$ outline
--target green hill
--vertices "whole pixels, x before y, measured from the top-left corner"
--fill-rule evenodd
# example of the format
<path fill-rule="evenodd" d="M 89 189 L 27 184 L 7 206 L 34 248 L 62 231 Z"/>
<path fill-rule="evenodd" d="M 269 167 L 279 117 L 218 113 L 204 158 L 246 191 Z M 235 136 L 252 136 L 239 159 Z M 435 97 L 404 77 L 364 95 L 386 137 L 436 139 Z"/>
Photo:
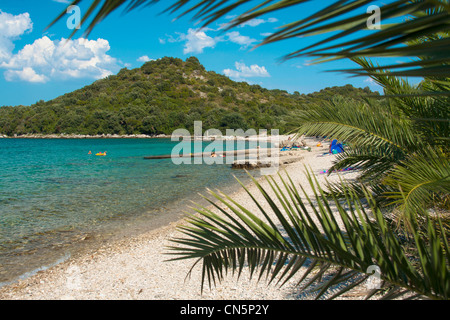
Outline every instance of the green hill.
<path fill-rule="evenodd" d="M 297 92 L 290 94 L 283 90 L 270 90 L 243 82 L 234 82 L 227 77 L 205 69 L 195 57 L 189 57 L 186 61 L 176 58 L 165 57 L 158 60 L 145 63 L 142 67 L 131 70 L 124 68 L 118 74 L 96 81 L 90 85 L 47 102 L 42 101 L 30 106 L 0 107 L 0 134 L 12 135 L 33 134 L 82 134 L 86 135 L 107 134 L 171 134 L 176 128 L 185 128 L 193 132 L 194 121 L 203 121 L 203 128 L 230 129 L 242 128 L 267 129 L 277 128 L 282 133 L 295 127 L 295 111 L 307 108 L 339 95 L 359 99 L 373 93 L 368 88 L 360 89 L 349 85 L 324 89 L 319 92 L 305 95 Z"/>

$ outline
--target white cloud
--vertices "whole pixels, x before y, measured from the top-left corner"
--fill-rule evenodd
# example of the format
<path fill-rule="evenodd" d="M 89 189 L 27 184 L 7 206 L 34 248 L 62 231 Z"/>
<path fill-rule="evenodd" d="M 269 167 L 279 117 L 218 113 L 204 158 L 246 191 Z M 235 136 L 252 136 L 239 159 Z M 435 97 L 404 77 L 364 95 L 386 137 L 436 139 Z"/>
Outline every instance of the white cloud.
<path fill-rule="evenodd" d="M 209 28 L 195 29 L 189 28 L 187 34 L 176 32 L 177 37 L 170 35 L 166 35 L 168 39 L 163 39 L 159 38 L 159 42 L 162 44 L 166 44 L 166 42 L 173 43 L 182 42 L 186 43 L 183 50 L 184 54 L 193 53 L 203 53 L 204 48 L 214 48 L 217 43 L 222 40 L 222 37 L 212 37 L 207 35 L 206 32 L 213 30 Z"/>
<path fill-rule="evenodd" d="M 184 54 L 195 53 L 203 53 L 205 48 L 213 48 L 220 42 L 232 42 L 240 45 L 241 49 L 245 49 L 249 46 L 259 41 L 258 40 L 244 35 L 237 31 L 228 32 L 223 36 L 211 36 L 206 33 L 217 32 L 218 30 L 208 28 L 196 29 L 189 28 L 187 34 L 176 32 L 176 37 L 170 35 L 166 35 L 167 38 L 163 39 L 159 38 L 160 44 L 184 42 L 184 48 L 183 50 Z"/>
<path fill-rule="evenodd" d="M 46 82 L 52 79 L 83 78 L 91 78 L 98 79 L 113 74 L 112 70 L 118 68 L 117 60 L 106 53 L 110 50 L 109 42 L 103 39 L 89 40 L 82 38 L 75 40 L 51 40 L 48 36 L 44 36 L 25 46 L 17 53 L 13 53 L 14 47 L 14 41 L 24 34 L 33 30 L 33 24 L 28 13 L 14 15 L 0 11 L 0 69 L 4 69 L 4 77 L 8 81 Z"/>
<path fill-rule="evenodd" d="M 109 42 L 103 39 L 89 40 L 82 38 L 74 40 L 68 40 L 63 38 L 60 40 L 52 40 L 45 36 L 27 45 L 21 50 L 7 61 L 0 64 L 0 68 L 6 69 L 4 74 L 7 81 L 47 82 L 51 79 L 88 78 L 99 79 L 107 76 L 113 74 L 112 69 L 118 69 L 117 60 L 105 53 L 110 50 Z"/>
<path fill-rule="evenodd" d="M 36 83 L 44 83 L 48 81 L 48 79 L 46 76 L 37 74 L 31 67 L 26 67 L 21 70 L 7 70 L 4 75 L 6 80 L 9 81 L 19 80 Z"/>
<path fill-rule="evenodd" d="M 202 53 L 205 48 L 214 48 L 219 38 L 213 38 L 207 35 L 206 35 L 205 31 L 199 31 L 198 29 L 194 29 L 190 28 L 187 35 L 182 36 L 186 41 L 185 46 L 183 50 L 184 54 L 193 53 Z"/>
<path fill-rule="evenodd" d="M 244 49 L 246 48 L 257 41 L 256 39 L 251 38 L 247 36 L 242 35 L 238 32 L 237 31 L 233 31 L 233 32 L 226 33 L 226 35 L 228 38 L 228 40 L 234 43 L 241 45 L 241 48 Z"/>
<path fill-rule="evenodd" d="M 136 60 L 139 62 L 145 62 L 151 61 L 155 60 L 150 58 L 146 55 L 140 57 Z"/>
<path fill-rule="evenodd" d="M 174 32 L 179 36 L 175 37 L 171 36 L 173 35 L 168 35 L 168 38 L 166 39 L 162 39 L 162 42 L 160 39 L 160 43 L 168 41 L 170 43 L 182 42 L 186 40 L 186 35 L 182 33 L 178 32 Z"/>
<path fill-rule="evenodd" d="M 259 18 L 256 18 L 249 20 L 237 26 L 240 28 L 247 27 L 245 26 L 254 27 L 267 23 L 274 23 L 278 21 L 278 19 L 274 18 L 268 18 L 267 20 Z M 232 19 L 236 18 L 238 16 L 227 16 L 226 19 L 232 20 L 232 21 L 227 23 L 223 23 L 219 25 L 219 29 L 226 29 L 233 21 Z"/>
<path fill-rule="evenodd" d="M 14 45 L 13 41 L 17 39 L 24 34 L 33 30 L 33 24 L 28 13 L 23 13 L 18 15 L 14 15 L 4 12 L 0 10 L 0 64 L 10 58 L 14 49 Z"/>
<path fill-rule="evenodd" d="M 255 18 L 245 22 L 242 24 L 238 26 L 240 27 L 244 27 L 246 26 L 255 27 L 266 22 L 264 19 Z"/>
<path fill-rule="evenodd" d="M 255 64 L 250 66 L 251 67 L 246 66 L 244 63 L 236 62 L 235 64 L 236 70 L 228 69 L 223 70 L 223 73 L 227 76 L 231 78 L 236 79 L 238 80 L 243 78 L 258 77 L 270 77 L 270 75 L 264 66 L 259 66 Z"/>
<path fill-rule="evenodd" d="M 252 19 L 238 26 L 241 27 L 249 26 L 251 27 L 255 27 L 262 24 L 267 23 L 274 23 L 278 21 L 278 19 L 274 18 L 269 18 L 266 20 L 258 18 L 254 18 L 256 19 Z"/>
<path fill-rule="evenodd" d="M 29 13 L 25 13 L 14 16 L 14 15 L 4 12 L 0 10 L 0 35 L 3 37 L 8 37 L 12 38 L 21 36 L 23 34 L 28 31 L 31 31 L 33 26 Z"/>

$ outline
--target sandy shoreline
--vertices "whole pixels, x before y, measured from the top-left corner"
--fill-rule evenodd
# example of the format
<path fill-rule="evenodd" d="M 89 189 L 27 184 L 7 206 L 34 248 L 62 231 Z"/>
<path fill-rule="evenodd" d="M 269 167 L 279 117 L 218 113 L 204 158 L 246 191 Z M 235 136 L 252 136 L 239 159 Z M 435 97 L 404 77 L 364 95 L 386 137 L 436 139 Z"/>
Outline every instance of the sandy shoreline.
<path fill-rule="evenodd" d="M 169 239 L 181 235 L 176 227 L 185 222 L 181 220 L 132 238 L 126 238 L 105 245 L 81 256 L 72 258 L 37 274 L 31 277 L 0 288 L 0 300 L 41 300 L 77 299 L 88 300 L 104 299 L 135 300 L 139 299 L 152 300 L 170 300 L 174 299 L 187 300 L 278 300 L 301 299 L 296 284 L 301 275 L 301 272 L 281 288 L 275 284 L 268 285 L 265 281 L 249 280 L 248 274 L 244 272 L 239 279 L 231 274 L 215 287 L 210 289 L 206 287 L 201 293 L 201 266 L 199 265 L 194 269 L 189 278 L 186 278 L 194 261 L 165 261 L 171 258 L 167 247 L 174 244 Z M 319 172 L 329 168 L 334 156 L 318 156 L 327 151 L 329 143 L 322 147 L 312 147 L 312 152 L 303 151 L 293 151 L 293 157 L 302 157 L 301 161 L 286 164 L 284 168 L 295 182 L 307 187 L 304 170 L 306 164 L 322 183 L 326 176 Z M 231 194 L 232 198 L 254 212 L 258 211 L 244 190 L 240 189 Z M 249 188 L 260 200 L 261 196 L 252 183 Z M 332 181 L 339 177 L 335 173 L 327 178 Z M 355 173 L 345 173 L 343 178 L 351 178 Z M 308 139 L 308 145 L 315 146 L 314 139 Z"/>
<path fill-rule="evenodd" d="M 162 138 L 169 139 L 173 137 L 172 135 L 162 134 L 130 134 L 128 135 L 110 134 L 86 135 L 82 134 L 30 134 L 16 135 L 10 136 L 0 133 L 0 138 L 9 139 L 149 139 Z M 197 140 L 202 139 L 206 141 L 210 141 L 215 139 L 220 140 L 249 140 L 249 141 L 265 139 L 266 138 L 270 139 L 270 136 L 248 136 L 250 137 L 242 136 L 201 136 L 197 137 L 193 136 L 188 138 L 192 140 Z M 280 139 L 287 139 L 288 135 L 279 135 Z"/>

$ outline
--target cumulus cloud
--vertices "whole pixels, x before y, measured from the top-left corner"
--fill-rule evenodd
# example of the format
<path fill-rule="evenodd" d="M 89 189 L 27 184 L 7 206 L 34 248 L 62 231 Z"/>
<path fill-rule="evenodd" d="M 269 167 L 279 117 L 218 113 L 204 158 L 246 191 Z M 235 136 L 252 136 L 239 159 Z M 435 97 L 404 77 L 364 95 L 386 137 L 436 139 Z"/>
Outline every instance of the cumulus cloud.
<path fill-rule="evenodd" d="M 151 61 L 155 60 L 150 58 L 146 55 L 140 57 L 136 60 L 139 62 L 145 62 Z"/>
<path fill-rule="evenodd" d="M 255 64 L 250 66 L 250 67 L 245 65 L 244 63 L 236 62 L 235 64 L 236 70 L 228 69 L 223 70 L 223 73 L 227 76 L 233 79 L 239 80 L 244 78 L 259 77 L 270 77 L 270 75 L 265 67 L 263 65 L 262 67 Z"/>
<path fill-rule="evenodd" d="M 183 50 L 184 54 L 195 53 L 203 53 L 204 48 L 214 48 L 217 43 L 222 40 L 222 37 L 212 37 L 206 34 L 207 31 L 213 30 L 209 28 L 197 29 L 189 28 L 187 34 L 178 32 L 176 32 L 176 37 L 169 35 L 165 35 L 168 37 L 165 39 L 159 38 L 160 44 L 183 42 L 185 43 Z"/>
<path fill-rule="evenodd" d="M 213 38 L 207 35 L 204 30 L 200 31 L 198 29 L 194 29 L 190 28 L 187 32 L 189 33 L 182 38 L 186 40 L 185 46 L 183 50 L 184 54 L 193 53 L 202 53 L 205 48 L 214 48 L 216 44 L 219 39 L 217 38 Z"/>
<path fill-rule="evenodd" d="M 27 45 L 21 50 L 7 61 L 3 62 L 0 67 L 6 69 L 4 74 L 6 80 L 11 81 L 47 82 L 51 79 L 88 78 L 99 79 L 107 76 L 113 74 L 112 70 L 118 69 L 117 60 L 106 53 L 110 50 L 109 42 L 103 39 L 91 40 L 81 38 L 74 40 L 68 40 L 63 38 L 60 40 L 52 40 L 45 36 Z"/>
<path fill-rule="evenodd" d="M 13 15 L 0 10 L 0 64 L 10 58 L 14 49 L 14 45 L 13 41 L 17 39 L 24 34 L 32 31 L 33 25 L 29 13 L 25 13 L 17 15 Z"/>
<path fill-rule="evenodd" d="M 219 31 L 214 29 L 208 28 L 194 29 L 190 27 L 186 33 L 175 32 L 176 36 L 166 35 L 166 38 L 159 38 L 160 44 L 173 43 L 184 43 L 184 47 L 183 50 L 184 54 L 194 53 L 198 54 L 203 52 L 205 48 L 213 48 L 220 42 L 232 42 L 240 45 L 241 49 L 245 49 L 251 45 L 255 44 L 259 40 L 243 35 L 237 31 L 228 32 L 224 35 L 218 36 L 211 36 L 211 33 Z"/>
<path fill-rule="evenodd" d="M 24 81 L 42 83 L 53 79 L 82 78 L 89 78 L 98 79 L 113 74 L 113 70 L 119 69 L 116 59 L 107 54 L 110 49 L 109 42 L 104 39 L 90 40 L 82 38 L 71 40 L 64 39 L 58 40 L 52 40 L 47 36 L 37 39 L 33 43 L 25 45 L 18 53 L 13 53 L 15 47 L 13 42 L 33 29 L 33 24 L 28 13 L 13 15 L 0 10 L 0 69 L 4 69 L 4 76 L 7 81 Z"/>
<path fill-rule="evenodd" d="M 245 48 L 258 41 L 255 39 L 251 38 L 247 36 L 242 35 L 238 32 L 237 31 L 233 31 L 233 32 L 226 33 L 226 35 L 228 38 L 228 40 L 234 43 L 241 45 L 241 49 L 245 49 Z"/>
<path fill-rule="evenodd" d="M 241 27 L 249 26 L 251 27 L 255 27 L 262 24 L 267 23 L 274 23 L 278 21 L 278 19 L 274 18 L 268 18 L 267 20 L 258 18 L 254 18 L 238 26 Z"/>
<path fill-rule="evenodd" d="M 46 76 L 37 74 L 31 67 L 26 67 L 21 70 L 8 70 L 3 74 L 5 75 L 5 79 L 8 81 L 20 80 L 35 83 L 44 83 L 48 81 L 48 79 Z"/>
<path fill-rule="evenodd" d="M 274 18 L 263 19 L 259 18 L 256 18 L 249 20 L 237 26 L 240 28 L 247 27 L 247 26 L 251 27 L 255 27 L 266 23 L 274 23 L 278 21 L 278 19 Z M 219 29 L 226 29 L 233 21 L 227 23 L 223 23 L 219 25 Z M 224 18 L 231 20 L 237 17 L 238 16 L 228 16 Z"/>

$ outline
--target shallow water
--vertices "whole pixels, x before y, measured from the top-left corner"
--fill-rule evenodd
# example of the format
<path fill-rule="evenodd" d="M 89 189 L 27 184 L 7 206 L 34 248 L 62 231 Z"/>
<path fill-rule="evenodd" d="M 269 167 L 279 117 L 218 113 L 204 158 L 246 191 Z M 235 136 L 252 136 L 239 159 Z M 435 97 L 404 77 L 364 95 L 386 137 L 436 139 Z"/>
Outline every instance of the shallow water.
<path fill-rule="evenodd" d="M 0 139 L 0 285 L 68 257 L 89 244 L 97 244 L 112 238 L 146 231 L 181 217 L 187 209 L 188 200 L 199 200 L 197 193 L 205 194 L 205 188 L 218 188 L 231 191 L 238 184 L 232 175 L 245 181 L 248 177 L 243 171 L 232 170 L 230 165 L 224 164 L 175 165 L 170 159 L 145 160 L 143 156 L 170 154 L 173 147 L 179 144 L 168 139 Z M 94 156 L 98 152 L 108 151 L 106 157 Z M 203 141 L 203 148 L 209 144 Z"/>

